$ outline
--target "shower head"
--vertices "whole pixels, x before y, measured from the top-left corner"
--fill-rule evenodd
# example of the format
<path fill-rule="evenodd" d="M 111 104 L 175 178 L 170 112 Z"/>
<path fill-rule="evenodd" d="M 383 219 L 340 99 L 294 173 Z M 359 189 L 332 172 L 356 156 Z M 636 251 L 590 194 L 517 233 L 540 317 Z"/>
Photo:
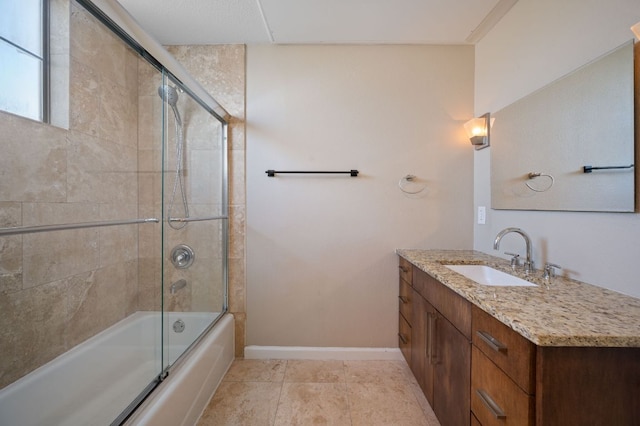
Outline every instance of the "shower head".
<path fill-rule="evenodd" d="M 162 85 L 158 87 L 158 93 L 161 98 L 167 102 L 170 106 L 175 107 L 177 104 L 179 94 L 175 88 L 168 85 Z"/>
<path fill-rule="evenodd" d="M 179 112 L 177 108 L 177 103 L 179 95 L 175 88 L 168 85 L 162 85 L 158 87 L 158 93 L 160 97 L 170 105 L 174 113 L 177 123 L 181 126 L 182 124 Z"/>

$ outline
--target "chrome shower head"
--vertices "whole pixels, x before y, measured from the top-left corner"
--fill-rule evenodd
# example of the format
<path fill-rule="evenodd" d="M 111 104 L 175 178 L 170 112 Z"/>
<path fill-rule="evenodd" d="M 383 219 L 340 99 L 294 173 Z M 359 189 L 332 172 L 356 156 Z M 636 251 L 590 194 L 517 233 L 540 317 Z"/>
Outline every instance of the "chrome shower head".
<path fill-rule="evenodd" d="M 158 87 L 158 93 L 161 98 L 167 102 L 170 106 L 175 107 L 177 104 L 178 98 L 179 96 L 177 91 L 175 88 L 168 85 L 162 85 Z"/>
<path fill-rule="evenodd" d="M 160 97 L 170 105 L 174 113 L 176 120 L 177 124 L 181 126 L 182 124 L 179 112 L 177 108 L 177 102 L 179 97 L 178 92 L 175 87 L 172 87 L 168 85 L 162 85 L 158 87 L 158 93 Z"/>

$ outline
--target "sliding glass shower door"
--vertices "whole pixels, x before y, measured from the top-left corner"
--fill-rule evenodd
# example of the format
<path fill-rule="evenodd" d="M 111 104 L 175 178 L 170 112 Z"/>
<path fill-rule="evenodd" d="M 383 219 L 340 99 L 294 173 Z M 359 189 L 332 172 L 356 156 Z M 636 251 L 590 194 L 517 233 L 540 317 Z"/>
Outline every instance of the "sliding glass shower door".
<path fill-rule="evenodd" d="M 163 323 L 163 366 L 168 369 L 226 309 L 227 171 L 226 126 L 194 99 L 187 90 L 166 74 L 158 90 L 163 99 L 163 205 L 163 275 L 162 279 Z"/>

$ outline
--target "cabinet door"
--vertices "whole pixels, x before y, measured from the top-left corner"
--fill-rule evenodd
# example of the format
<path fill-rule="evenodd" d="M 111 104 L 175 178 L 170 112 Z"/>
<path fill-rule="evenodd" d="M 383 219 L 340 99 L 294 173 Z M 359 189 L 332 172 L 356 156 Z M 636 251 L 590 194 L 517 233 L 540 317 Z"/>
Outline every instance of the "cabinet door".
<path fill-rule="evenodd" d="M 411 339 L 412 340 L 411 351 L 411 367 L 412 371 L 424 393 L 429 403 L 433 405 L 433 365 L 428 356 L 432 354 L 433 342 L 429 333 L 433 330 L 433 326 L 435 317 L 435 309 L 422 297 L 413 289 L 413 295 Z"/>
<path fill-rule="evenodd" d="M 435 322 L 434 351 L 434 397 L 433 406 L 435 414 L 443 426 L 456 426 L 461 425 L 468 426 L 470 422 L 470 386 L 471 342 L 451 324 L 448 320 L 438 313 Z"/>

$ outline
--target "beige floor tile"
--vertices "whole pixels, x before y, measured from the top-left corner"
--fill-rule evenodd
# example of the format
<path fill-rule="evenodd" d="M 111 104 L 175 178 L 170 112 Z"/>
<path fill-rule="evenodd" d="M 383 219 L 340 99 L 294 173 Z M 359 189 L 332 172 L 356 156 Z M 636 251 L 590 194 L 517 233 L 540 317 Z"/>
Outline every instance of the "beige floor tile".
<path fill-rule="evenodd" d="M 349 407 L 347 398 L 346 387 L 345 383 L 284 383 L 276 415 L 275 426 L 294 425 L 318 425 L 351 426 Z"/>
<path fill-rule="evenodd" d="M 270 426 L 274 424 L 275 417 L 282 384 L 271 382 L 223 382 L 213 397 L 198 423 L 198 426 L 263 426 Z"/>
<path fill-rule="evenodd" d="M 411 385 L 403 381 L 388 381 L 384 383 L 347 383 L 348 393 L 351 411 L 352 426 L 378 426 L 387 425 L 418 426 L 430 426 L 411 389 Z"/>
<path fill-rule="evenodd" d="M 313 383 L 345 383 L 344 365 L 343 361 L 333 360 L 288 360 L 284 378 L 284 382 Z"/>
<path fill-rule="evenodd" d="M 416 380 L 414 379 L 410 382 L 410 386 L 413 393 L 427 420 L 427 423 L 431 426 L 440 426 L 440 423 L 437 418 L 432 408 L 429 404 L 422 390 Z"/>
<path fill-rule="evenodd" d="M 347 383 L 385 383 L 391 381 L 399 381 L 406 382 L 411 379 L 412 374 L 405 361 L 386 361 L 379 360 L 375 361 L 344 361 L 346 379 Z"/>
<path fill-rule="evenodd" d="M 223 379 L 223 381 L 230 382 L 282 382 L 284 378 L 285 369 L 288 361 L 278 360 L 252 360 L 236 359 Z"/>

